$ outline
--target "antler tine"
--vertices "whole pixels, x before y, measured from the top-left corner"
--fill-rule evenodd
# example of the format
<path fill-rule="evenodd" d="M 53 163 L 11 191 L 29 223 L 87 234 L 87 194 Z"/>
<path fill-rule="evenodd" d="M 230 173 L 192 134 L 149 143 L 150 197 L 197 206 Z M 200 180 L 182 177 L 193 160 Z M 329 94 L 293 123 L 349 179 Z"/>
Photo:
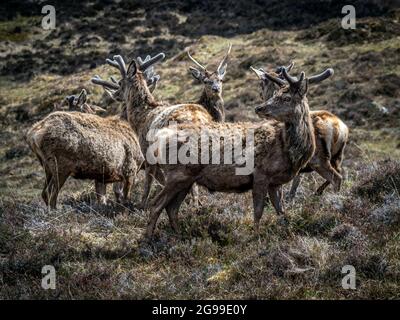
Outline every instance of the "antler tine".
<path fill-rule="evenodd" d="M 206 67 L 205 67 L 202 65 L 190 55 L 189 51 L 187 52 L 188 56 L 192 62 L 204 71 L 206 71 Z"/>
<path fill-rule="evenodd" d="M 120 72 L 122 76 L 122 78 L 126 78 L 127 72 L 126 64 L 125 63 L 122 57 L 123 56 L 117 55 L 116 54 L 113 58 L 116 63 L 118 64 Z"/>
<path fill-rule="evenodd" d="M 294 65 L 294 63 L 292 60 L 290 63 L 286 68 L 288 72 L 290 72 Z"/>
<path fill-rule="evenodd" d="M 293 85 L 297 83 L 298 82 L 297 79 L 289 75 L 287 71 L 286 67 L 282 67 L 282 73 L 284 77 L 288 82 L 291 85 Z"/>
<path fill-rule="evenodd" d="M 155 56 L 151 58 L 147 59 L 147 57 L 144 62 L 140 66 L 140 70 L 143 72 L 150 67 L 160 61 L 164 59 L 165 58 L 165 54 L 164 53 L 160 53 Z"/>
<path fill-rule="evenodd" d="M 278 77 L 276 77 L 261 69 L 260 69 L 264 74 L 265 77 L 269 80 L 277 84 L 282 87 L 282 86 L 286 85 L 286 82 Z"/>
<path fill-rule="evenodd" d="M 232 44 L 229 44 L 229 47 L 227 52 L 222 60 L 219 65 L 217 69 L 217 72 L 220 73 L 220 69 L 227 63 L 227 59 L 229 58 L 230 51 L 231 53 Z"/>
<path fill-rule="evenodd" d="M 328 68 L 323 72 L 319 74 L 312 76 L 308 78 L 308 82 L 311 84 L 313 83 L 317 83 L 322 81 L 328 78 L 334 74 L 334 70 L 332 68 Z"/>
<path fill-rule="evenodd" d="M 100 85 L 107 89 L 116 90 L 117 90 L 121 87 L 119 85 L 113 82 L 106 81 L 102 79 L 97 75 L 91 79 L 91 82 L 97 85 Z"/>

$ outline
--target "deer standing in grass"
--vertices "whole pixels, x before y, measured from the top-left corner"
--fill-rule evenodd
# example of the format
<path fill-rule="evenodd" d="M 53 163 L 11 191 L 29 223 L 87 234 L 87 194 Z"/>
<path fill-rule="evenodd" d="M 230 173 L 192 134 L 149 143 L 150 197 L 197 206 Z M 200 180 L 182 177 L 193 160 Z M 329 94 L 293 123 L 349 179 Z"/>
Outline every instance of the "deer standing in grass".
<path fill-rule="evenodd" d="M 316 111 L 310 111 L 311 118 L 314 126 L 316 143 L 316 151 L 313 157 L 306 167 L 300 170 L 300 173 L 310 172 L 315 171 L 326 180 L 317 190 L 316 194 L 321 195 L 328 185 L 332 184 L 335 191 L 339 191 L 342 180 L 342 164 L 345 147 L 348 141 L 349 130 L 342 120 L 333 114 L 325 110 L 320 110 Z M 261 97 L 265 102 L 272 97 L 275 90 L 278 90 L 280 86 L 286 85 L 282 74 L 282 67 L 278 67 L 275 72 L 270 72 L 275 78 L 271 78 L 264 70 L 250 67 L 257 75 L 261 81 Z M 293 180 L 288 199 L 291 200 L 295 197 L 296 191 L 301 181 L 301 175 L 299 174 Z M 309 77 L 308 82 L 311 85 L 322 81 L 331 75 L 326 72 L 321 74 Z M 293 62 L 286 68 L 290 71 L 293 66 Z M 280 79 L 280 81 L 272 80 L 274 79 Z"/>
<path fill-rule="evenodd" d="M 243 192 L 252 189 L 253 199 L 255 229 L 258 230 L 260 221 L 264 208 L 265 197 L 267 192 L 276 211 L 280 216 L 285 213 L 282 200 L 282 185 L 292 180 L 311 158 L 315 150 L 314 128 L 311 119 L 306 95 L 308 88 L 307 80 L 303 71 L 298 79 L 291 77 L 284 68 L 283 73 L 288 85 L 278 90 L 271 99 L 256 108 L 256 113 L 261 117 L 275 118 L 261 123 L 214 123 L 203 125 L 195 123 L 181 124 L 177 126 L 178 136 L 185 141 L 192 136 L 200 136 L 202 130 L 206 129 L 211 136 L 222 137 L 239 136 L 238 140 L 247 147 L 254 150 L 254 167 L 251 173 L 247 175 L 238 175 L 236 169 L 242 165 L 235 162 L 231 164 L 159 164 L 165 174 L 165 181 L 164 188 L 155 198 L 152 205 L 149 223 L 146 230 L 146 237 L 151 238 L 153 234 L 158 218 L 164 208 L 169 208 L 169 216 L 171 224 L 174 230 L 178 231 L 177 216 L 180 205 L 195 182 L 212 191 L 231 192 Z M 250 131 L 254 131 L 254 143 L 249 145 L 241 137 L 247 136 Z M 221 146 L 208 145 L 204 146 L 198 141 L 194 141 L 195 146 L 194 150 L 203 148 L 207 149 Z M 168 127 L 158 133 L 161 137 L 169 133 Z M 224 159 L 224 149 L 219 156 Z M 167 150 L 173 146 L 167 144 Z M 178 144 L 178 150 L 182 145 Z"/>
<path fill-rule="evenodd" d="M 79 112 L 54 112 L 34 125 L 27 133 L 25 137 L 28 144 L 39 160 L 45 171 L 46 178 L 42 194 L 43 200 L 51 209 L 55 209 L 59 192 L 69 176 L 79 179 L 91 179 L 96 181 L 96 191 L 99 201 L 104 201 L 107 183 L 123 182 L 123 200 L 127 201 L 137 173 L 144 159 L 142 155 L 137 137 L 126 120 L 126 112 L 122 111 L 120 115 L 111 116 L 103 118 L 96 115 Z M 114 89 L 119 87 L 115 79 L 111 82 L 103 82 L 105 88 Z M 121 198 L 121 189 L 115 186 L 114 190 L 117 200 Z M 126 76 L 126 71 L 122 67 L 121 59 L 118 58 L 116 64 L 120 64 L 122 77 Z M 152 85 L 158 79 L 151 79 Z M 150 67 L 148 62 L 143 68 Z"/>
<path fill-rule="evenodd" d="M 224 78 L 226 74 L 227 66 L 228 61 L 232 46 L 230 45 L 227 52 L 221 61 L 216 71 L 215 72 L 211 72 L 204 66 L 191 56 L 188 51 L 188 56 L 193 63 L 198 67 L 190 67 L 189 69 L 193 77 L 205 85 L 201 95 L 196 104 L 203 105 L 212 117 L 214 121 L 219 122 L 225 122 L 225 115 L 224 102 L 222 96 L 222 87 Z"/>
<path fill-rule="evenodd" d="M 140 64 L 141 60 L 131 62 L 128 68 L 127 76 L 118 83 L 118 87 L 110 90 L 111 95 L 117 100 L 122 101 L 126 104 L 128 120 L 138 136 L 143 154 L 146 155 L 149 146 L 154 137 L 154 132 L 169 125 L 171 122 L 176 123 L 193 123 L 203 125 L 214 122 L 213 117 L 205 107 L 201 105 L 193 103 L 180 104 L 176 105 L 167 105 L 157 101 L 151 93 L 143 76 L 143 68 Z M 155 176 L 162 185 L 164 180 L 162 171 L 158 170 L 156 166 L 147 164 L 142 203 L 142 207 L 146 207 L 151 184 Z M 226 56 L 221 63 L 218 69 L 223 79 L 225 73 L 227 61 Z M 92 79 L 92 83 L 107 86 L 107 82 L 104 82 L 97 77 Z M 161 61 L 165 56 L 162 52 L 150 59 L 153 61 Z M 116 64 L 113 61 L 107 60 L 110 65 Z M 206 104 L 211 108 L 211 103 Z"/>

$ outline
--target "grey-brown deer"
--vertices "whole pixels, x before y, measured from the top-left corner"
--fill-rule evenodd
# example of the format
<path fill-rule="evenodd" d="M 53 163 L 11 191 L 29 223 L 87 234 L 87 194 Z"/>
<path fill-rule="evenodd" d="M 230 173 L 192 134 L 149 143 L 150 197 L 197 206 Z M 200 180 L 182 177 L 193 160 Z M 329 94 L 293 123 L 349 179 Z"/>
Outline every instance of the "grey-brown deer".
<path fill-rule="evenodd" d="M 348 128 L 341 119 L 328 111 L 324 110 L 310 111 L 315 132 L 316 146 L 316 151 L 313 157 L 306 167 L 299 172 L 302 173 L 315 171 L 320 175 L 327 180 L 317 189 L 316 194 L 321 195 L 328 185 L 332 183 L 334 190 L 339 191 L 342 181 L 342 164 L 345 147 L 348 141 L 348 136 L 349 132 Z M 278 67 L 275 72 L 268 72 L 276 79 L 282 79 L 278 83 L 273 81 L 263 69 L 250 68 L 256 73 L 260 80 L 261 94 L 262 99 L 266 101 L 272 97 L 275 90 L 279 90 L 279 86 L 284 85 L 284 79 L 282 73 L 282 67 Z M 301 176 L 300 174 L 293 179 L 288 198 L 290 201 L 295 197 L 296 191 L 301 181 Z M 325 72 L 308 78 L 308 83 L 311 85 L 321 82 L 332 74 L 329 72 Z M 294 64 L 292 62 L 287 68 L 288 70 L 292 69 Z"/>
<path fill-rule="evenodd" d="M 142 65 L 140 58 L 138 61 L 132 60 L 128 67 L 127 76 L 117 83 L 106 82 L 97 77 L 93 78 L 91 82 L 104 86 L 112 95 L 117 100 L 122 101 L 126 104 L 128 120 L 139 138 L 141 149 L 145 157 L 149 146 L 152 142 L 154 138 L 154 132 L 169 125 L 171 122 L 176 123 L 192 123 L 202 125 L 214 122 L 212 117 L 208 111 L 201 105 L 193 103 L 189 103 L 173 105 L 167 105 L 156 100 L 150 91 L 148 85 L 145 80 L 144 73 L 146 69 L 146 61 Z M 142 206 L 146 207 L 150 189 L 154 176 L 162 185 L 164 180 L 162 171 L 158 170 L 156 166 L 146 163 L 146 176 L 142 201 Z M 161 53 L 147 60 L 155 63 L 164 59 L 165 55 Z M 117 56 L 112 60 L 106 60 L 109 65 L 115 65 Z"/>
<path fill-rule="evenodd" d="M 106 110 L 105 109 L 95 105 L 87 103 L 87 92 L 83 88 L 78 96 L 74 95 L 67 96 L 59 103 L 54 103 L 54 111 L 78 111 L 86 113 L 95 114 L 105 114 Z"/>
<path fill-rule="evenodd" d="M 69 176 L 79 179 L 92 179 L 96 181 L 96 192 L 100 202 L 105 194 L 105 183 L 123 182 L 123 199 L 127 201 L 137 173 L 144 160 L 137 137 L 126 120 L 126 112 L 122 111 L 120 115 L 112 116 L 103 118 L 96 115 L 78 112 L 54 112 L 34 125 L 27 133 L 25 137 L 30 147 L 37 157 L 45 171 L 46 178 L 42 194 L 43 200 L 51 209 L 55 209 L 59 192 Z M 119 81 L 114 79 L 110 82 L 96 78 L 106 89 L 117 89 Z M 122 78 L 126 77 L 126 69 L 118 58 L 115 66 L 119 68 Z M 114 188 L 118 200 L 120 188 Z M 151 84 L 157 82 L 158 78 L 151 78 Z M 146 63 L 149 68 L 151 63 Z"/>
<path fill-rule="evenodd" d="M 152 237 L 158 218 L 164 208 L 169 208 L 168 213 L 173 229 L 178 230 L 177 215 L 180 206 L 194 182 L 213 191 L 230 192 L 243 192 L 252 189 L 253 199 L 255 229 L 258 230 L 260 221 L 264 208 L 265 195 L 268 193 L 276 212 L 281 215 L 285 213 L 282 198 L 282 185 L 292 180 L 311 158 L 315 150 L 315 143 L 314 130 L 309 111 L 307 96 L 308 84 L 303 72 L 298 79 L 291 77 L 284 68 L 283 74 L 289 85 L 279 89 L 271 99 L 256 108 L 256 113 L 262 117 L 275 118 L 270 120 L 259 123 L 215 123 L 200 125 L 196 123 L 185 123 L 177 126 L 178 136 L 186 143 L 195 143 L 193 149 L 203 153 L 203 148 L 221 151 L 220 158 L 225 160 L 225 151 L 220 144 L 221 139 L 217 139 L 216 146 L 208 144 L 204 146 L 199 140 L 193 142 L 189 137 L 200 137 L 205 128 L 210 136 L 234 139 L 244 145 L 246 150 L 254 150 L 254 167 L 248 175 L 238 175 L 236 170 L 244 164 L 239 162 L 215 164 L 183 164 L 159 163 L 165 175 L 165 184 L 163 189 L 155 198 L 152 204 L 150 219 L 145 235 L 148 239 Z M 170 133 L 177 135 L 167 127 L 157 133 L 162 137 Z M 250 143 L 242 138 L 254 132 L 254 142 Z M 170 144 L 166 144 L 166 150 L 173 148 Z M 179 143 L 176 148 L 180 148 L 183 144 Z"/>
<path fill-rule="evenodd" d="M 192 62 L 196 65 L 197 68 L 191 66 L 189 69 L 193 77 L 204 84 L 203 90 L 201 95 L 197 102 L 197 104 L 204 106 L 216 122 L 225 122 L 225 115 L 224 102 L 222 96 L 223 81 L 225 77 L 226 73 L 229 56 L 231 51 L 232 45 L 229 45 L 227 52 L 219 64 L 215 72 L 207 71 L 207 67 L 202 64 L 192 57 L 188 51 L 188 56 Z"/>

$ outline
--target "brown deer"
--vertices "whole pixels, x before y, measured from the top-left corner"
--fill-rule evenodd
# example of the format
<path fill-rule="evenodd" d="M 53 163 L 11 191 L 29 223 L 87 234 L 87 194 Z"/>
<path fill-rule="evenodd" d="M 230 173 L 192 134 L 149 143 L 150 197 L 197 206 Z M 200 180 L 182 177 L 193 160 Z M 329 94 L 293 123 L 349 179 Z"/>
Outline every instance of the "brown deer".
<path fill-rule="evenodd" d="M 96 115 L 78 112 L 54 112 L 34 125 L 27 133 L 25 137 L 30 147 L 38 158 L 45 171 L 46 179 L 42 194 L 43 201 L 52 209 L 56 208 L 57 198 L 60 190 L 69 176 L 79 179 L 92 179 L 96 181 L 96 191 L 99 202 L 106 193 L 105 183 L 123 182 L 123 199 L 127 201 L 138 170 L 139 170 L 144 160 L 137 137 L 126 119 L 126 112 L 122 111 L 120 115 L 112 116 L 103 118 Z M 118 85 L 118 81 L 107 82 L 97 78 L 108 89 L 115 89 Z M 116 62 L 123 77 L 126 76 L 126 70 L 122 69 L 124 65 Z M 157 82 L 158 77 L 150 79 L 150 86 Z M 120 188 L 114 188 L 118 200 Z M 152 64 L 147 62 L 149 68 Z"/>
<path fill-rule="evenodd" d="M 205 128 L 211 136 L 229 138 L 234 138 L 239 135 L 238 141 L 244 145 L 246 150 L 254 150 L 254 167 L 250 174 L 244 175 L 238 175 L 236 170 L 243 163 L 221 164 L 159 164 L 165 174 L 165 182 L 163 190 L 156 196 L 152 204 L 150 220 L 146 230 L 146 237 L 151 238 L 153 234 L 158 218 L 164 208 L 169 208 L 168 212 L 173 230 L 178 230 L 177 215 L 180 206 L 194 182 L 213 191 L 230 192 L 241 192 L 252 190 L 253 198 L 255 230 L 258 230 L 261 217 L 263 212 L 265 196 L 267 192 L 277 213 L 281 215 L 285 212 L 282 201 L 282 185 L 292 180 L 311 158 L 315 150 L 315 143 L 314 130 L 309 111 L 307 98 L 308 82 L 303 71 L 298 79 L 290 76 L 284 67 L 283 74 L 288 84 L 277 91 L 271 99 L 256 108 L 256 113 L 261 117 L 267 117 L 276 119 L 257 123 L 212 123 L 204 125 L 196 123 L 185 123 L 177 126 L 179 141 L 188 141 L 194 143 L 194 150 L 209 151 L 213 152 L 215 146 L 208 144 L 204 146 L 197 138 L 191 140 L 190 137 L 198 137 Z M 162 137 L 170 133 L 177 134 L 168 128 L 158 131 L 158 136 Z M 242 139 L 254 130 L 254 142 L 250 143 Z M 220 158 L 225 159 L 225 149 L 220 153 Z M 169 150 L 172 146 L 168 143 L 165 150 Z M 182 143 L 178 143 L 177 148 L 182 147 Z M 275 80 L 284 83 L 280 78 Z M 217 151 L 220 146 L 217 141 Z M 162 150 L 156 152 L 161 154 Z"/>
<path fill-rule="evenodd" d="M 156 131 L 167 126 L 172 122 L 177 123 L 193 123 L 201 125 L 212 123 L 213 119 L 209 112 L 201 105 L 190 103 L 174 105 L 167 105 L 161 102 L 156 101 L 149 88 L 144 76 L 146 71 L 148 61 L 153 63 L 163 60 L 165 55 L 161 53 L 144 62 L 140 59 L 132 61 L 129 65 L 126 75 L 117 84 L 115 80 L 113 83 L 101 80 L 98 76 L 92 79 L 93 83 L 103 86 L 108 90 L 115 100 L 122 101 L 126 104 L 127 118 L 135 132 L 137 133 L 142 151 L 146 158 L 147 150 Z M 143 195 L 141 207 L 146 207 L 150 189 L 154 176 L 162 185 L 164 180 L 162 172 L 156 166 L 146 163 L 146 175 Z M 118 56 L 114 56 L 114 60 L 107 60 L 108 64 L 113 66 L 118 65 Z M 126 67 L 121 58 L 119 63 L 123 65 L 126 71 Z"/>
<path fill-rule="evenodd" d="M 348 136 L 349 132 L 348 128 L 341 119 L 329 112 L 324 110 L 309 111 L 314 125 L 316 144 L 316 151 L 313 157 L 306 167 L 299 171 L 300 173 L 316 171 L 320 175 L 327 180 L 317 189 L 316 194 L 321 195 L 328 185 L 332 184 L 337 192 L 340 190 L 342 179 L 342 164 L 345 147 L 348 141 Z M 265 102 L 272 97 L 274 92 L 280 86 L 275 82 L 270 80 L 264 70 L 250 67 L 256 73 L 260 80 L 261 90 L 261 97 Z M 295 196 L 296 192 L 301 180 L 300 174 L 293 179 L 288 198 L 291 201 Z M 308 78 L 308 83 L 312 85 L 325 79 L 330 75 L 327 73 L 323 73 Z M 282 67 L 278 67 L 274 73 L 270 72 L 275 78 L 279 78 L 283 81 Z M 294 64 L 292 62 L 286 69 L 291 70 Z"/>
<path fill-rule="evenodd" d="M 106 110 L 98 106 L 92 104 L 88 104 L 87 101 L 87 93 L 85 89 L 82 89 L 78 97 L 74 95 L 68 96 L 60 103 L 59 104 L 55 104 L 54 109 L 54 111 L 79 111 L 85 113 L 95 114 L 100 113 L 104 113 L 107 111 Z"/>
<path fill-rule="evenodd" d="M 222 96 L 222 86 L 224 78 L 226 74 L 228 59 L 231 51 L 232 45 L 230 45 L 227 52 L 221 61 L 216 71 L 215 72 L 211 72 L 204 66 L 191 56 L 188 51 L 188 56 L 193 63 L 198 67 L 190 67 L 189 69 L 193 77 L 205 85 L 204 86 L 201 96 L 196 103 L 205 107 L 212 117 L 214 121 L 219 122 L 225 122 L 225 115 L 224 102 Z"/>

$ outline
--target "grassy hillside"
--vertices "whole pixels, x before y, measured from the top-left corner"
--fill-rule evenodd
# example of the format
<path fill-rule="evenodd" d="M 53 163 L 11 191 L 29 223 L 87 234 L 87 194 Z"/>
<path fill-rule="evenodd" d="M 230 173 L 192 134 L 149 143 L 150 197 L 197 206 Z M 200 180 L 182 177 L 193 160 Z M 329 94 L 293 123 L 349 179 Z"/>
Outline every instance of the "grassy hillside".
<path fill-rule="evenodd" d="M 91 1 L 87 3 L 54 1 L 57 12 L 57 28 L 53 31 L 41 30 L 40 4 L 33 2 L 25 5 L 16 0 L 0 18 L 0 202 L 0 298 L 184 298 L 318 299 L 323 298 L 400 298 L 400 54 L 400 11 L 392 6 L 390 1 L 355 1 L 357 12 L 357 30 L 343 30 L 340 26 L 341 1 L 281 1 L 242 3 L 234 1 L 140 2 Z M 104 59 L 120 53 L 127 59 L 163 51 L 167 57 L 165 62 L 157 66 L 161 81 L 155 95 L 158 99 L 172 103 L 197 100 L 202 89 L 190 76 L 186 50 L 211 68 L 218 65 L 229 43 L 233 45 L 223 93 L 228 121 L 259 121 L 253 107 L 260 102 L 258 81 L 248 68 L 254 66 L 270 69 L 294 60 L 294 73 L 314 74 L 332 66 L 336 72 L 332 79 L 309 89 L 310 109 L 327 109 L 341 117 L 350 128 L 350 142 L 346 150 L 344 164 L 346 180 L 339 194 L 329 188 L 322 197 L 312 195 L 323 180 L 315 173 L 305 175 L 295 202 L 287 204 L 289 226 L 280 225 L 271 206 L 267 207 L 262 218 L 260 236 L 252 230 L 252 203 L 250 194 L 211 194 L 201 189 L 202 208 L 194 208 L 186 202 L 180 210 L 181 236 L 174 235 L 164 214 L 161 219 L 152 245 L 139 242 L 147 222 L 147 213 L 137 209 L 142 190 L 143 173 L 132 193 L 132 203 L 128 206 L 117 205 L 110 194 L 107 206 L 94 205 L 94 190 L 92 181 L 68 180 L 61 193 L 58 211 L 47 211 L 40 197 L 44 176 L 43 170 L 23 139 L 24 132 L 34 123 L 52 111 L 54 105 L 67 95 L 87 89 L 91 102 L 107 108 L 110 114 L 118 112 L 118 105 L 107 100 L 100 89 L 90 83 L 90 78 L 96 74 L 106 77 L 116 72 L 104 64 Z M 57 289 L 46 291 L 40 287 L 42 266 L 51 264 L 57 269 Z M 357 290 L 345 290 L 341 288 L 342 266 L 352 264 L 357 271 Z"/>

